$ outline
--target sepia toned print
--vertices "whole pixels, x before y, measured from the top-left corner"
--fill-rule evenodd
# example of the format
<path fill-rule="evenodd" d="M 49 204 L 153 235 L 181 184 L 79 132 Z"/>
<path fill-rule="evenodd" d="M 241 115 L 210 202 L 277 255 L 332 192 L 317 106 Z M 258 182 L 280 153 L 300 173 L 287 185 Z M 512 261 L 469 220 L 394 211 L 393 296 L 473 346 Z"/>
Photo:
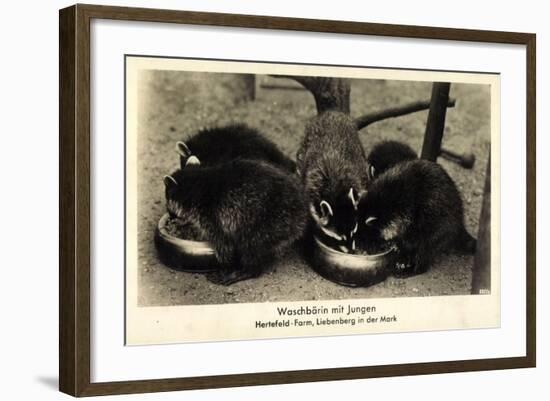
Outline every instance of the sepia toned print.
<path fill-rule="evenodd" d="M 211 61 L 127 57 L 126 207 L 127 261 L 127 340 L 128 344 L 184 341 L 483 327 L 493 327 L 499 323 L 498 257 L 494 257 L 498 239 L 498 223 L 489 217 L 499 209 L 493 179 L 499 170 L 486 167 L 499 161 L 494 147 L 498 139 L 498 75 L 468 74 Z M 475 257 L 479 228 L 484 226 L 484 255 Z M 485 278 L 475 295 L 471 295 L 477 268 Z M 413 319 L 406 314 L 416 308 L 423 308 Z M 489 209 L 480 219 L 484 196 Z M 474 267 L 476 259 L 484 260 L 484 267 Z"/>

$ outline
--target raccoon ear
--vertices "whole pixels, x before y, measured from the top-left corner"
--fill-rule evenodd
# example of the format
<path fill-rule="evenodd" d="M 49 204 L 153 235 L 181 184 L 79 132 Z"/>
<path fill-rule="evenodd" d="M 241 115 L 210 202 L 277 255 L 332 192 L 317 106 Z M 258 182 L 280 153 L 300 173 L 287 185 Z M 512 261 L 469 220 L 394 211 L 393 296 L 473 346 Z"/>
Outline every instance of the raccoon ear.
<path fill-rule="evenodd" d="M 176 150 L 178 154 L 182 157 L 187 157 L 191 156 L 191 152 L 190 150 L 184 142 L 180 141 L 176 143 Z"/>
<path fill-rule="evenodd" d="M 320 202 L 320 211 L 321 213 L 319 221 L 321 225 L 325 226 L 329 224 L 330 219 L 333 215 L 333 212 L 331 207 L 329 203 L 324 200 Z"/>
<path fill-rule="evenodd" d="M 195 156 L 190 156 L 187 160 L 185 164 L 185 168 L 186 167 L 189 165 L 193 165 L 198 166 L 201 164 L 199 159 Z"/>
<path fill-rule="evenodd" d="M 359 195 L 356 190 L 352 187 L 351 186 L 349 193 L 348 192 L 348 197 L 351 201 L 355 209 L 357 209 L 357 206 L 359 202 Z"/>
<path fill-rule="evenodd" d="M 170 188 L 177 187 L 178 185 L 177 181 L 171 176 L 169 175 L 165 175 L 167 176 L 164 176 L 163 180 L 166 188 Z"/>
<path fill-rule="evenodd" d="M 376 171 L 375 167 L 373 165 L 369 165 L 368 172 L 369 178 L 373 179 L 375 177 Z"/>
<path fill-rule="evenodd" d="M 328 224 L 329 219 L 333 216 L 333 212 L 331 207 L 329 203 L 324 200 L 320 202 L 321 220 L 321 223 L 324 225 Z"/>
<path fill-rule="evenodd" d="M 328 202 L 323 200 L 320 203 L 320 207 L 322 215 L 325 216 L 333 216 L 333 213 L 332 208 Z"/>

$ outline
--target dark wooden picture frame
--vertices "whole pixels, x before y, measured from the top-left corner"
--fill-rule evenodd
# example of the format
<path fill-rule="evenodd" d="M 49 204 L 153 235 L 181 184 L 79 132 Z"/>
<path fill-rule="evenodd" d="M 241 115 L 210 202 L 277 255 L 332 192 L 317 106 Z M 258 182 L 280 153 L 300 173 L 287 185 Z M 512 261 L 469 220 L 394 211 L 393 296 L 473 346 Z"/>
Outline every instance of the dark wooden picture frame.
<path fill-rule="evenodd" d="M 536 38 L 534 34 L 351 22 L 228 14 L 84 5 L 77 5 L 60 10 L 59 20 L 60 32 L 60 195 L 59 211 L 60 221 L 59 367 L 59 386 L 61 391 L 74 396 L 85 396 L 273 384 L 471 371 L 534 367 L 536 362 L 536 278 L 535 265 L 536 243 L 536 183 L 535 147 L 536 95 Z M 512 44 L 524 45 L 526 49 L 527 93 L 526 139 L 527 143 L 526 290 L 526 356 L 518 357 L 373 366 L 210 376 L 114 382 L 91 383 L 90 376 L 91 351 L 90 316 L 90 174 L 90 23 L 93 18 L 103 19 L 192 24 L 201 25 L 335 33 Z"/>

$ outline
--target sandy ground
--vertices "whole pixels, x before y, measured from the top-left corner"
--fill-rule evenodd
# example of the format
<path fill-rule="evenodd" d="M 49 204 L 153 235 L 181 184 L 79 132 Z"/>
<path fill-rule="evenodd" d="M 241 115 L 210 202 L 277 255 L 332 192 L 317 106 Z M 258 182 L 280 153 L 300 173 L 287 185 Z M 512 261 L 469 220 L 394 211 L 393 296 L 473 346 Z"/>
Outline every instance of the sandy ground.
<path fill-rule="evenodd" d="M 276 262 L 273 270 L 257 279 L 243 281 L 227 287 L 211 284 L 203 275 L 173 271 L 159 262 L 153 240 L 156 224 L 165 210 L 162 176 L 178 168 L 179 161 L 174 149 L 176 141 L 184 139 L 203 127 L 241 121 L 258 128 L 292 158 L 302 137 L 305 120 L 316 113 L 313 98 L 306 91 L 261 88 L 261 84 L 293 84 L 291 81 L 258 76 L 256 101 L 250 102 L 242 99 L 242 81 L 237 77 L 226 74 L 217 74 L 206 81 L 197 73 L 162 71 L 142 72 L 139 90 L 139 128 L 138 155 L 139 159 L 138 206 L 138 304 L 144 306 L 339 299 L 469 294 L 473 256 L 442 255 L 427 273 L 404 279 L 390 277 L 382 283 L 366 288 L 347 288 L 328 281 L 316 274 L 294 249 L 284 258 Z M 476 236 L 483 192 L 484 176 L 490 144 L 490 95 L 488 86 L 459 84 L 452 84 L 451 95 L 457 99 L 456 107 L 448 110 L 443 146 L 460 152 L 473 151 L 477 159 L 472 171 L 440 158 L 440 162 L 457 184 L 463 196 L 468 231 Z M 357 80 L 352 82 L 351 105 L 352 116 L 420 99 L 430 99 L 431 83 L 376 80 Z M 420 152 L 427 115 L 427 111 L 375 123 L 359 134 L 367 152 L 374 143 L 383 139 L 395 139 L 407 143 Z"/>

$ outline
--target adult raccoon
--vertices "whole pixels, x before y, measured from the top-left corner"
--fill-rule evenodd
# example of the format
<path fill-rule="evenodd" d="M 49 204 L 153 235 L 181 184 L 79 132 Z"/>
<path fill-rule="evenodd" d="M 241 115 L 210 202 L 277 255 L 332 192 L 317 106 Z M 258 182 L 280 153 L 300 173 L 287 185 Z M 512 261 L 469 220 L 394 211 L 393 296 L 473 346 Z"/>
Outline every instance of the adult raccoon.
<path fill-rule="evenodd" d="M 371 180 L 385 171 L 397 164 L 404 161 L 417 159 L 417 154 L 411 147 L 401 142 L 390 140 L 386 140 L 376 144 L 371 150 L 367 156 L 369 179 Z"/>
<path fill-rule="evenodd" d="M 398 250 L 398 262 L 396 266 L 396 275 L 418 274 L 426 271 L 438 254 L 453 250 L 471 254 L 475 249 L 476 240 L 465 230 L 462 199 L 454 182 L 439 164 L 424 160 L 413 160 L 399 163 L 383 173 L 370 183 L 368 191 L 360 198 L 358 209 L 360 224 L 357 237 L 358 247 L 363 247 L 365 242 L 373 239 L 373 232 L 383 240 L 394 244 Z"/>
<path fill-rule="evenodd" d="M 218 165 L 199 167 L 200 161 L 196 156 L 190 156 L 182 169 L 164 178 L 168 213 L 183 224 L 192 224 L 212 246 L 220 265 L 220 270 L 208 276 L 209 280 L 215 283 L 228 285 L 238 281 L 259 276 L 270 263 L 293 243 L 302 237 L 307 224 L 307 203 L 302 192 L 297 178 L 265 162 L 238 159 Z"/>
<path fill-rule="evenodd" d="M 267 162 L 279 167 L 289 172 L 295 172 L 296 166 L 292 160 L 283 154 L 275 144 L 266 138 L 258 131 L 243 124 L 233 124 L 222 127 L 203 129 L 184 142 L 177 142 L 177 151 L 180 155 L 180 159 L 181 167 L 183 168 L 187 159 L 191 154 L 197 156 L 200 160 L 203 166 L 208 166 L 224 163 L 238 158 L 242 159 L 259 160 Z"/>
<path fill-rule="evenodd" d="M 352 238 L 357 229 L 357 203 L 359 199 L 359 193 L 365 189 L 368 181 L 366 157 L 358 136 L 357 128 L 353 120 L 346 114 L 339 112 L 329 111 L 321 114 L 308 121 L 305 128 L 305 136 L 297 154 L 297 170 L 301 177 L 303 186 L 309 203 L 311 216 L 325 236 L 352 246 L 353 242 Z"/>

